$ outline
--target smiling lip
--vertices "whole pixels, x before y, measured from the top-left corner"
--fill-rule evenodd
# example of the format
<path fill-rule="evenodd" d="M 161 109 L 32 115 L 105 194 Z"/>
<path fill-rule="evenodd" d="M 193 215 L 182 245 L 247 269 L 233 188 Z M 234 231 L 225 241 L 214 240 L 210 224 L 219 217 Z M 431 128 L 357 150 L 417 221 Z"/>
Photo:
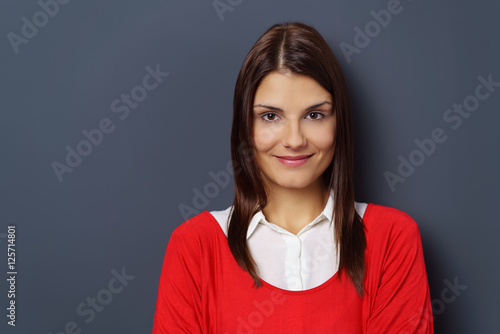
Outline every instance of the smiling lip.
<path fill-rule="evenodd" d="M 284 165 L 290 167 L 297 167 L 302 165 L 306 163 L 313 154 L 309 155 L 305 155 L 291 156 L 274 156 Z"/>

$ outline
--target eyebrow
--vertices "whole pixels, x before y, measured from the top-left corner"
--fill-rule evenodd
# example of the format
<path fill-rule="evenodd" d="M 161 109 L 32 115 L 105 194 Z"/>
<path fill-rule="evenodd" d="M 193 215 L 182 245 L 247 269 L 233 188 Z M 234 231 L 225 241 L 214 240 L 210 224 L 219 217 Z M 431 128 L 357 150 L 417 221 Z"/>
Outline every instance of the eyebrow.
<path fill-rule="evenodd" d="M 284 111 L 280 108 L 267 105 L 263 104 L 258 104 L 253 106 L 256 107 L 262 107 L 277 111 L 283 112 Z M 327 104 L 331 105 L 331 102 L 327 101 L 322 101 L 324 102 L 317 103 L 305 109 L 308 110 L 316 108 L 317 108 L 325 104 Z"/>

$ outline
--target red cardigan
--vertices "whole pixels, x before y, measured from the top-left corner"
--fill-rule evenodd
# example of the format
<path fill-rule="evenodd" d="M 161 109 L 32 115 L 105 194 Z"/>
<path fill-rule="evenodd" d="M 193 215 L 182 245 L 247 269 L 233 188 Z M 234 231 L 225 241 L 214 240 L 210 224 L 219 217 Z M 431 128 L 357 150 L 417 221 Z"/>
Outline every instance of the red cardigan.
<path fill-rule="evenodd" d="M 364 280 L 365 295 L 361 299 L 344 272 L 338 272 L 324 283 L 312 289 L 300 291 L 290 291 L 278 288 L 264 282 L 262 287 L 256 289 L 250 275 L 238 266 L 229 249 L 227 239 L 215 218 L 207 210 L 179 225 L 172 234 L 167 247 L 160 280 L 153 329 L 154 334 L 205 333 L 231 334 L 248 333 L 308 333 L 368 333 L 372 334 L 391 333 L 433 333 L 433 324 L 429 290 L 419 230 L 415 221 L 405 213 L 396 209 L 369 203 L 363 218 L 367 242 L 366 257 L 366 272 Z"/>

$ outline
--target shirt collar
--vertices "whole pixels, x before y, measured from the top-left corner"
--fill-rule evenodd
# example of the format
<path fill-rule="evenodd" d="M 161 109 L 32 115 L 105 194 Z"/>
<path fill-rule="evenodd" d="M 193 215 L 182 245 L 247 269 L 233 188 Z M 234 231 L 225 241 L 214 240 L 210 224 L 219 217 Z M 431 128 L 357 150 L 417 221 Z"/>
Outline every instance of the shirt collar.
<path fill-rule="evenodd" d="M 316 219 L 308 225 L 312 226 L 324 219 L 330 221 L 332 220 L 333 210 L 334 199 L 333 198 L 334 194 L 332 189 L 331 191 L 328 200 L 324 209 Z M 263 223 L 267 222 L 263 213 L 260 209 L 252 218 L 248 227 L 247 232 L 247 239 L 252 235 L 259 223 Z"/>

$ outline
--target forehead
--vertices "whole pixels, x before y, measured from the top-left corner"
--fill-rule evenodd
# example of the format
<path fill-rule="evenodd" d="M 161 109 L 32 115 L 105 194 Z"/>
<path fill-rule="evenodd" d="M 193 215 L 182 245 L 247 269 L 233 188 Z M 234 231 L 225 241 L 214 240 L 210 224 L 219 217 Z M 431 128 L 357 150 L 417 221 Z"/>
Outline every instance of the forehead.
<path fill-rule="evenodd" d="M 256 91 L 254 99 L 254 106 L 257 104 L 263 104 L 270 105 L 281 108 L 294 107 L 304 107 L 316 102 L 325 101 L 331 101 L 331 94 L 325 89 L 315 80 L 310 77 L 302 75 L 289 73 L 284 74 L 275 71 L 265 76 L 262 80 Z"/>

